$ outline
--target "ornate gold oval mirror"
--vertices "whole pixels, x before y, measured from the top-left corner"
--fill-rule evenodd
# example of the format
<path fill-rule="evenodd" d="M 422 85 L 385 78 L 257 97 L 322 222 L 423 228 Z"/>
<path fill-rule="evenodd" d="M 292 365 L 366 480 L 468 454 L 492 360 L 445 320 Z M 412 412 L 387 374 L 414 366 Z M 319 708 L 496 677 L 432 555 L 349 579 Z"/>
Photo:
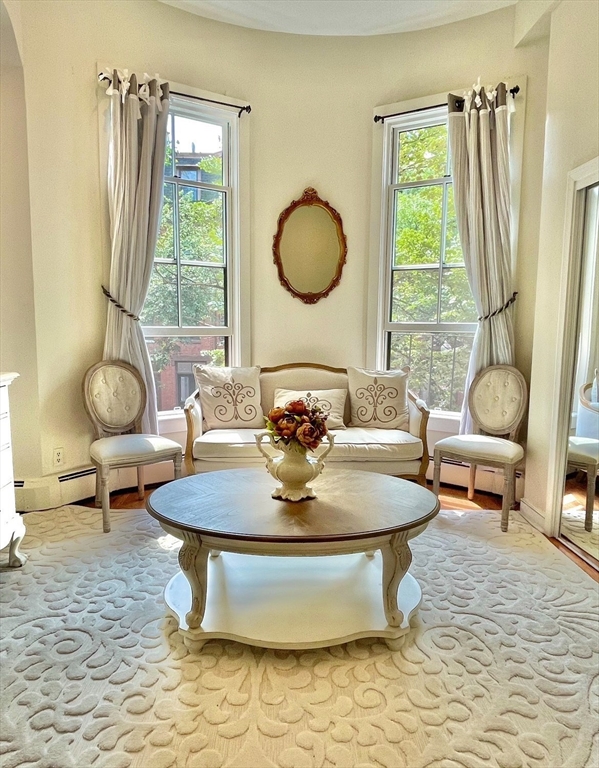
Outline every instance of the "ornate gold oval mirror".
<path fill-rule="evenodd" d="M 279 215 L 277 231 L 274 237 L 273 248 L 274 259 L 281 284 L 293 295 L 308 304 L 313 304 L 325 297 L 338 285 L 347 253 L 347 244 L 340 215 L 328 202 L 321 199 L 315 189 L 308 187 L 299 200 L 295 200 Z"/>

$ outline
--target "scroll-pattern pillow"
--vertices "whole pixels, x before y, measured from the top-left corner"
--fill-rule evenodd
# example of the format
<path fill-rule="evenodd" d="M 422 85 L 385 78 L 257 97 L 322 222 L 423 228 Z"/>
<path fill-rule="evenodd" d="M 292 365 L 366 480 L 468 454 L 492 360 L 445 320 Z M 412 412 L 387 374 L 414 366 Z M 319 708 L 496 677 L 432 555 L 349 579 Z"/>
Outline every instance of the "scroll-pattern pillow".
<path fill-rule="evenodd" d="M 295 400 L 301 400 L 311 407 L 317 405 L 325 412 L 329 414 L 327 421 L 327 427 L 330 429 L 346 429 L 343 419 L 347 390 L 343 389 L 318 390 L 304 391 L 297 391 L 282 389 L 276 389 L 274 395 L 274 407 L 283 407 Z"/>
<path fill-rule="evenodd" d="M 234 368 L 201 365 L 195 364 L 194 373 L 199 390 L 202 413 L 208 429 L 241 428 L 251 429 L 264 427 L 264 419 L 261 406 L 260 379 L 260 367 Z"/>
<path fill-rule="evenodd" d="M 407 397 L 407 382 L 410 369 L 406 367 L 400 370 L 386 371 L 381 372 L 348 367 L 348 374 L 351 414 L 351 426 L 360 427 L 374 427 L 386 429 L 408 430 L 409 425 L 409 415 Z"/>

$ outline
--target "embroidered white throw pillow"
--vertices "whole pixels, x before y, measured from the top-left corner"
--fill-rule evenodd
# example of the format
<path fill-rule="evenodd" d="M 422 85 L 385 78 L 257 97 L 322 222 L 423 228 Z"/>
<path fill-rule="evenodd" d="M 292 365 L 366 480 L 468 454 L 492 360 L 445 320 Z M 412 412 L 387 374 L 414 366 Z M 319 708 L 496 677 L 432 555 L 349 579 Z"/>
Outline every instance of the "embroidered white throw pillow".
<path fill-rule="evenodd" d="M 399 370 L 381 371 L 383 372 L 347 367 L 348 374 L 351 414 L 351 426 L 358 427 L 373 427 L 391 429 L 407 430 L 409 425 L 409 415 L 407 397 L 407 386 L 409 371 L 409 366 Z"/>
<path fill-rule="evenodd" d="M 343 418 L 347 393 L 346 389 L 315 390 L 305 391 L 297 391 L 282 389 L 275 389 L 274 398 L 274 407 L 284 407 L 289 403 L 295 400 L 301 400 L 311 407 L 317 405 L 325 412 L 329 414 L 327 421 L 327 427 L 330 429 L 346 429 Z"/>
<path fill-rule="evenodd" d="M 265 423 L 261 406 L 260 371 L 260 367 L 234 368 L 194 364 L 193 369 L 199 392 L 203 416 L 208 429 L 242 428 L 257 429 L 264 427 Z"/>

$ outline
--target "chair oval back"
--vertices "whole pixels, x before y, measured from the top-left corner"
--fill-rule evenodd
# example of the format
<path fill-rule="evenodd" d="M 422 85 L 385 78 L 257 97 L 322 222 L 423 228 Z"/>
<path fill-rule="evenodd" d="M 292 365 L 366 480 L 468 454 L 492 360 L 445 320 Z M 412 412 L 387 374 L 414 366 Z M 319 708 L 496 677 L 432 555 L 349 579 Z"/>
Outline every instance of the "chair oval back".
<path fill-rule="evenodd" d="M 468 397 L 469 408 L 473 420 L 478 429 L 490 435 L 498 436 L 507 435 L 510 440 L 516 440 L 519 429 L 526 410 L 527 402 L 527 386 L 524 377 L 516 368 L 506 365 L 496 365 L 488 367 L 477 374 L 471 385 Z"/>
<path fill-rule="evenodd" d="M 86 372 L 83 383 L 83 396 L 85 408 L 95 428 L 96 437 L 133 432 L 141 432 L 141 420 L 146 404 L 146 394 L 145 385 L 138 371 L 132 366 L 122 361 L 103 361 L 94 365 Z"/>

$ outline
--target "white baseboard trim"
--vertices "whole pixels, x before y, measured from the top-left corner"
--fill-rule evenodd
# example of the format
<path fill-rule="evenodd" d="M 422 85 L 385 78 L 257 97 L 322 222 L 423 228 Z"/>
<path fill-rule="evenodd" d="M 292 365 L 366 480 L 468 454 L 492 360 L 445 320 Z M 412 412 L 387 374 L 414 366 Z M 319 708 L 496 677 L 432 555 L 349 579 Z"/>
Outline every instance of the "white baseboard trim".
<path fill-rule="evenodd" d="M 530 502 L 523 497 L 520 501 L 520 513 L 531 525 L 545 535 L 545 515 Z"/>
<path fill-rule="evenodd" d="M 92 465 L 63 473 L 15 481 L 16 508 L 20 512 L 41 511 L 55 508 L 68 504 L 72 504 L 95 495 L 96 472 Z M 163 462 L 144 467 L 144 480 L 146 484 L 165 482 L 173 479 L 173 462 Z M 114 491 L 126 488 L 133 488 L 137 486 L 137 476 L 135 468 L 128 468 L 110 472 L 110 490 Z"/>

